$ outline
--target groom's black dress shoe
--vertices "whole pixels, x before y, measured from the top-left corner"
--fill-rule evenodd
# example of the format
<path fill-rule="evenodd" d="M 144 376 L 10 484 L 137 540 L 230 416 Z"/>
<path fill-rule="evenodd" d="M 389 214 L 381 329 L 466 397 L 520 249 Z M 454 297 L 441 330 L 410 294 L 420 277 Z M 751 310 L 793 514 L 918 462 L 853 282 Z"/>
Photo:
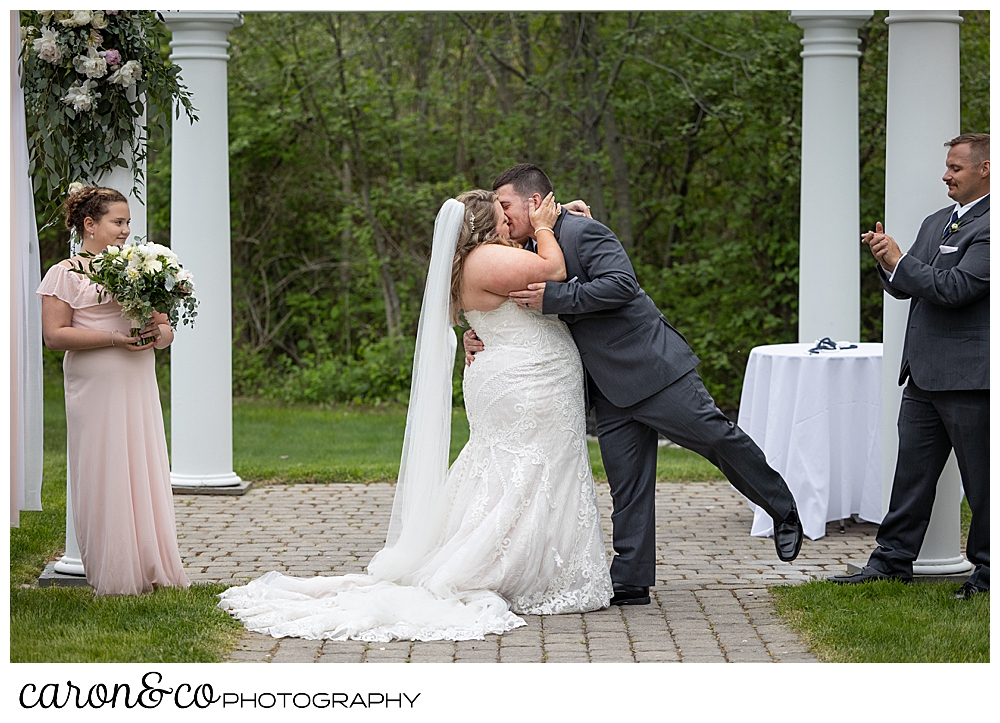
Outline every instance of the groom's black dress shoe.
<path fill-rule="evenodd" d="M 803 539 L 803 528 L 796 509 L 794 505 L 788 516 L 783 521 L 774 523 L 774 542 L 778 558 L 782 561 L 791 562 L 797 557 L 800 551 Z"/>
<path fill-rule="evenodd" d="M 644 605 L 650 603 L 649 588 L 646 586 L 637 586 L 614 584 L 613 587 L 614 594 L 609 605 Z"/>
<path fill-rule="evenodd" d="M 898 580 L 905 583 L 911 583 L 913 579 L 899 575 L 892 575 L 886 574 L 870 566 L 866 566 L 856 573 L 832 576 L 827 579 L 835 583 L 845 585 L 850 585 L 882 580 Z"/>
<path fill-rule="evenodd" d="M 974 596 L 983 593 L 988 593 L 990 590 L 977 587 L 967 581 L 959 589 L 955 594 L 955 600 L 966 600 L 970 599 Z"/>

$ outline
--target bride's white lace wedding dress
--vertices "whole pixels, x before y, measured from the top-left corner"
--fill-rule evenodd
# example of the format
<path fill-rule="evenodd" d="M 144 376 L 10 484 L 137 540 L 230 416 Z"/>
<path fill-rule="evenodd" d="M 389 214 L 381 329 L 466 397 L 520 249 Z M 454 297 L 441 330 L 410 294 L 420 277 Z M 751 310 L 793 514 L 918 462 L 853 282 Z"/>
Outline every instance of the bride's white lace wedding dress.
<path fill-rule="evenodd" d="M 417 532 L 433 536 L 426 547 L 404 527 L 394 543 L 375 555 L 366 574 L 293 579 L 273 571 L 246 585 L 223 592 L 221 606 L 243 621 L 248 629 L 272 635 L 319 639 L 385 641 L 394 638 L 422 640 L 464 640 L 502 633 L 526 623 L 514 614 L 552 614 L 589 611 L 608 606 L 612 592 L 585 435 L 583 372 L 578 351 L 566 326 L 556 318 L 520 308 L 508 301 L 493 311 L 465 314 L 486 347 L 465 371 L 464 389 L 471 438 L 452 466 L 438 494 L 445 497 L 434 529 Z"/>

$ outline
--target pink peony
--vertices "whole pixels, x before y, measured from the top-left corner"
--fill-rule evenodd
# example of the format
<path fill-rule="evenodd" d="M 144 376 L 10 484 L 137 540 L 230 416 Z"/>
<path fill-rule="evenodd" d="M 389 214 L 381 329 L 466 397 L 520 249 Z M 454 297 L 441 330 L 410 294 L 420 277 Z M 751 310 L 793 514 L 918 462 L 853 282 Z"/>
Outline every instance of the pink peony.
<path fill-rule="evenodd" d="M 119 51 L 114 49 L 110 49 L 104 52 L 104 58 L 106 62 L 109 66 L 116 66 L 121 64 L 121 56 Z"/>

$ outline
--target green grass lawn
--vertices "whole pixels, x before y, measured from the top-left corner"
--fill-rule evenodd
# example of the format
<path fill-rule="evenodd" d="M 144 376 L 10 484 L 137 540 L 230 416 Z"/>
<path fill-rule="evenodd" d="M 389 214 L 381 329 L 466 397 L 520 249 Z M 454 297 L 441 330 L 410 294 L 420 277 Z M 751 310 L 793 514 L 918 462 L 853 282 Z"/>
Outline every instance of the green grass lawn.
<path fill-rule="evenodd" d="M 394 480 L 398 470 L 406 418 L 406 408 L 402 406 L 371 408 L 348 406 L 285 405 L 271 401 L 242 399 L 235 402 L 233 417 L 234 471 L 244 479 L 319 482 Z M 687 450 L 663 447 L 659 449 L 657 476 L 662 481 L 723 479 L 721 472 L 703 458 Z M 452 419 L 450 458 L 454 460 L 468 440 L 469 430 L 464 410 L 455 408 Z M 592 466 L 596 479 L 607 479 L 597 443 L 592 441 L 589 445 Z"/>
<path fill-rule="evenodd" d="M 952 595 L 958 586 L 953 584 L 912 584 L 884 581 L 854 586 L 841 586 L 822 580 L 801 585 L 772 588 L 778 611 L 802 635 L 823 662 L 990 662 L 990 616 L 989 595 L 979 595 L 970 600 L 955 600 Z"/>

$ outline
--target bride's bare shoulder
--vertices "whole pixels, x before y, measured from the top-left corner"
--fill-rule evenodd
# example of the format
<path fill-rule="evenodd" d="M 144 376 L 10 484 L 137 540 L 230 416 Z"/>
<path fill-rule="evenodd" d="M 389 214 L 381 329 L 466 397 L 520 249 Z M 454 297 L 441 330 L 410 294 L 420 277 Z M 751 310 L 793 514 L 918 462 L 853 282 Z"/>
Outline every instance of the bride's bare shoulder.
<path fill-rule="evenodd" d="M 466 269 L 492 267 L 498 264 L 506 264 L 515 263 L 522 258 L 530 258 L 522 255 L 528 253 L 521 247 L 493 243 L 480 245 L 468 254 L 465 263 Z"/>

